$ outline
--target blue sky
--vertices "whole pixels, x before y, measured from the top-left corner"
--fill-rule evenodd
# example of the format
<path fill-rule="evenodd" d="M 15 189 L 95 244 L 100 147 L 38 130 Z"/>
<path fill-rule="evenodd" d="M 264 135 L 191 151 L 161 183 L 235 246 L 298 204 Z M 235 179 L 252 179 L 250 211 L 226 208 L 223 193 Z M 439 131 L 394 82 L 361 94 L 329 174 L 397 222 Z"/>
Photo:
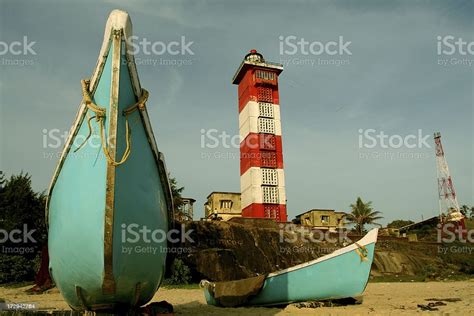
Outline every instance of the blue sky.
<path fill-rule="evenodd" d="M 383 213 L 383 223 L 399 218 L 416 220 L 436 215 L 438 210 L 433 132 L 440 131 L 460 204 L 474 205 L 473 90 L 474 54 L 437 54 L 438 36 L 460 38 L 468 43 L 474 41 L 473 28 L 474 4 L 470 1 L 296 1 L 244 1 L 238 2 L 210 1 L 0 1 L 0 42 L 8 44 L 26 38 L 36 54 L 16 55 L 9 51 L 0 56 L 0 169 L 9 175 L 23 171 L 31 173 L 35 190 L 46 190 L 52 175 L 60 148 L 50 148 L 52 139 L 44 140 L 44 130 L 64 133 L 69 130 L 81 100 L 80 79 L 89 77 L 96 64 L 108 13 L 117 7 L 130 12 L 136 36 L 155 42 L 181 41 L 182 36 L 190 45 L 193 55 L 145 54 L 142 50 L 136 55 L 141 83 L 152 94 L 147 105 L 159 148 L 165 154 L 169 171 L 185 189 L 185 195 L 197 199 L 195 217 L 202 216 L 205 197 L 212 191 L 239 191 L 239 171 L 238 148 L 201 148 L 202 130 L 238 135 L 237 87 L 231 84 L 232 77 L 247 50 L 256 48 L 270 61 L 286 63 L 280 78 L 280 96 L 289 219 L 310 208 L 331 208 L 345 212 L 358 196 L 372 201 L 375 208 Z M 359 148 L 360 133 L 370 129 L 395 137 L 427 135 L 430 147 L 410 148 L 382 148 L 380 141 L 374 148 Z M 351 55 L 307 54 L 299 48 L 295 54 L 284 53 L 291 48 L 280 40 L 291 36 L 310 42 L 348 41 Z M 149 59 L 172 61 L 173 65 L 149 65 Z M 17 65 L 9 65 L 10 60 L 17 60 Z M 364 138 L 362 145 L 371 142 Z"/>

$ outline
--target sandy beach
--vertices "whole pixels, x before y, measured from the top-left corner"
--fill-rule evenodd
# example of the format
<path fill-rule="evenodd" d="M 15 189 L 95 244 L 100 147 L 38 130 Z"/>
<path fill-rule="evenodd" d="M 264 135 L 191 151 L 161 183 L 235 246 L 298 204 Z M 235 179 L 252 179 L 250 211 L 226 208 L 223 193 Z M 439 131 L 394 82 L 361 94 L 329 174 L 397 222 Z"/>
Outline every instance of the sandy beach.
<path fill-rule="evenodd" d="M 369 283 L 361 305 L 312 308 L 299 308 L 291 304 L 285 308 L 230 308 L 224 309 L 206 305 L 202 291 L 198 289 L 175 289 L 161 288 L 155 295 L 153 301 L 160 301 L 165 300 L 173 305 L 177 315 L 298 315 L 344 315 L 348 314 L 355 315 L 403 315 L 424 313 L 432 314 L 474 315 L 474 279 L 466 281 L 448 282 L 417 282 L 395 283 Z M 23 292 L 30 286 L 16 288 L 8 287 L 0 287 L 0 297 L 9 303 L 35 303 L 38 309 L 52 311 L 69 309 L 56 288 L 40 295 L 27 295 Z M 429 299 L 435 299 L 443 302 L 447 305 L 438 306 L 439 311 L 423 311 L 416 305 L 421 304 L 426 305 L 430 303 Z M 450 299 L 455 299 L 454 303 Z"/>

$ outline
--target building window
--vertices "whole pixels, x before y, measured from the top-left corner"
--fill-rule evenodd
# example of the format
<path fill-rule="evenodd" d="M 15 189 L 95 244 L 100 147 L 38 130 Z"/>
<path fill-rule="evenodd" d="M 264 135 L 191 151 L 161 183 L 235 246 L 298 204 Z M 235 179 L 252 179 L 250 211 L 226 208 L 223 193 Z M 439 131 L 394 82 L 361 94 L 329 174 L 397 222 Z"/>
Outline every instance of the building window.
<path fill-rule="evenodd" d="M 261 163 L 262 167 L 272 168 L 276 168 L 277 166 L 276 154 L 275 152 L 265 151 L 261 151 L 260 156 L 261 154 Z"/>
<path fill-rule="evenodd" d="M 275 73 L 267 71 L 261 70 L 256 70 L 256 77 L 260 79 L 268 80 L 272 80 L 272 82 L 275 78 Z"/>
<path fill-rule="evenodd" d="M 229 211 L 232 207 L 232 203 L 233 204 L 231 200 L 220 200 L 220 208 L 223 209 L 229 209 Z"/>
<path fill-rule="evenodd" d="M 257 90 L 257 98 L 259 102 L 264 102 L 273 103 L 273 92 L 272 88 L 262 87 L 258 87 Z"/>
<path fill-rule="evenodd" d="M 259 102 L 259 116 L 261 117 L 274 118 L 274 111 L 273 104 L 265 102 Z"/>
<path fill-rule="evenodd" d="M 265 185 L 270 185 L 274 186 L 278 185 L 278 180 L 277 171 L 274 169 L 262 168 L 262 184 Z"/>
<path fill-rule="evenodd" d="M 279 207 L 275 205 L 265 205 L 264 208 L 264 217 L 267 218 L 279 219 L 280 216 Z"/>
<path fill-rule="evenodd" d="M 263 203 L 278 204 L 278 188 L 276 187 L 266 186 L 262 186 L 263 196 Z"/>
<path fill-rule="evenodd" d="M 260 134 L 260 148 L 264 150 L 276 150 L 276 142 L 275 135 L 269 134 Z"/>
<path fill-rule="evenodd" d="M 327 225 L 328 223 L 329 225 L 329 218 L 330 220 L 329 216 L 325 215 L 324 215 L 322 216 L 321 217 L 321 221 L 322 223 Z"/>
<path fill-rule="evenodd" d="M 258 120 L 258 129 L 259 133 L 262 133 L 275 134 L 275 123 L 273 119 L 259 117 Z"/>

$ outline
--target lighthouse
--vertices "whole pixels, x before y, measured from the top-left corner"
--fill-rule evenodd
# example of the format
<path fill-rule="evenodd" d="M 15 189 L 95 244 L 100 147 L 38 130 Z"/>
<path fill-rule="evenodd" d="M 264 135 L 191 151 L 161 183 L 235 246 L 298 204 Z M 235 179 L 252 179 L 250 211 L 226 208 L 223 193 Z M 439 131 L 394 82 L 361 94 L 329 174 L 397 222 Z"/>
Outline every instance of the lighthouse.
<path fill-rule="evenodd" d="M 252 49 L 245 57 L 233 77 L 233 84 L 238 85 L 238 97 L 240 144 L 240 177 L 242 217 L 267 218 L 282 222 L 287 221 L 285 185 L 282 150 L 280 107 L 278 85 L 278 78 L 283 69 L 282 65 L 265 61 L 263 55 Z"/>

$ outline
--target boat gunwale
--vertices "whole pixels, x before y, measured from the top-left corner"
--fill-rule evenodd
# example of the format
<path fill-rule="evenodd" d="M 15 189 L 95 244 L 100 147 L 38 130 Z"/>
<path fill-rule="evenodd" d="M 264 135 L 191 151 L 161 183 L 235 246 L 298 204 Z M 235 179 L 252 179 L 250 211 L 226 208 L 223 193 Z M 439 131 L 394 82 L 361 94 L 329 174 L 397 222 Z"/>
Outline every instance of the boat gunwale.
<path fill-rule="evenodd" d="M 288 273 L 294 271 L 308 267 L 315 264 L 323 262 L 328 260 L 348 253 L 352 251 L 361 248 L 358 246 L 365 246 L 377 243 L 378 232 L 378 228 L 375 228 L 370 231 L 358 241 L 351 244 L 345 247 L 338 249 L 331 253 L 326 255 L 307 262 L 302 263 L 288 268 L 271 273 L 267 275 L 266 279 L 274 277 Z"/>

